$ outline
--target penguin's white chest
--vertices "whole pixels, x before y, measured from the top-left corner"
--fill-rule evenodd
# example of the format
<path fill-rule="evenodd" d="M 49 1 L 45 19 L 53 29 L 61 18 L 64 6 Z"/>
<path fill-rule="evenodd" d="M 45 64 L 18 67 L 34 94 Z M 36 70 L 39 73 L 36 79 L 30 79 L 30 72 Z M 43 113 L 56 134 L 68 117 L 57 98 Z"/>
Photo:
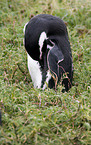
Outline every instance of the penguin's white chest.
<path fill-rule="evenodd" d="M 28 67 L 31 78 L 34 84 L 34 88 L 41 88 L 42 82 L 42 72 L 40 68 L 41 68 L 41 67 L 38 61 L 33 60 L 27 52 L 28 62 Z M 45 81 L 42 89 L 44 90 L 47 86 L 48 83 L 51 78 L 51 75 L 49 70 L 47 71 L 46 80 Z"/>
<path fill-rule="evenodd" d="M 31 76 L 32 81 L 33 81 L 35 89 L 36 88 L 40 88 L 42 83 L 42 73 L 40 69 L 40 65 L 38 61 L 33 60 L 29 55 L 27 52 L 28 62 L 28 66 L 29 72 Z"/>

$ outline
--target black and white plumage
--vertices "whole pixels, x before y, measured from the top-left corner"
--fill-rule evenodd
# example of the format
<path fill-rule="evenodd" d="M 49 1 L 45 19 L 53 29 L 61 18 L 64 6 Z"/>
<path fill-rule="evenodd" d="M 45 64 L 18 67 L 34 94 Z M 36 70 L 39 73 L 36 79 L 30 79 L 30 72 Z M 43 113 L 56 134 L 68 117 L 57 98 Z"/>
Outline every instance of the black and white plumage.
<path fill-rule="evenodd" d="M 25 24 L 24 29 L 24 42 L 25 48 L 27 52 L 28 58 L 28 67 L 32 80 L 34 84 L 34 87 L 36 87 L 45 89 L 48 83 L 48 87 L 50 88 L 54 88 L 59 81 L 62 80 L 62 84 L 64 85 L 66 91 L 67 91 L 71 88 L 72 82 L 73 73 L 72 62 L 72 57 L 70 45 L 68 38 L 68 34 L 67 31 L 66 26 L 63 21 L 59 18 L 51 15 L 45 14 L 39 14 L 41 15 L 34 16 L 29 22 Z M 64 73 L 66 77 L 62 79 L 63 75 Z"/>

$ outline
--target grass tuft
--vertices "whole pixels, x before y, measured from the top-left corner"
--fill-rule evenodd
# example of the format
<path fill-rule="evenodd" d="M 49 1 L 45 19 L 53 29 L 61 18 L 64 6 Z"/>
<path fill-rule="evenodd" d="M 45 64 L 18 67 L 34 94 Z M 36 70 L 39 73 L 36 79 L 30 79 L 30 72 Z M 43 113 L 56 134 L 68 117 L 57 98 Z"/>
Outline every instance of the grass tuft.
<path fill-rule="evenodd" d="M 91 125 L 91 110 L 90 106 L 91 102 L 90 95 L 90 86 L 91 82 L 90 78 L 91 74 L 90 73 L 91 69 L 90 62 L 90 58 L 91 50 L 90 52 L 91 44 L 90 40 L 91 34 L 91 4 L 90 0 L 47 0 L 43 1 L 39 0 L 26 1 L 22 0 L 4 0 L 0 2 L 0 14 L 1 20 L 0 24 L 1 30 L 0 32 L 1 36 L 0 42 L 1 46 L 1 51 L 0 58 L 1 62 L 0 75 L 0 109 L 2 113 L 2 125 L 0 128 L 0 144 L 2 145 L 6 144 L 7 145 L 24 145 L 28 144 L 37 145 L 56 145 L 54 144 L 61 145 L 90 145 Z M 23 39 L 24 35 L 23 32 L 23 28 L 26 22 L 33 16 L 42 13 L 51 14 L 61 18 L 66 23 L 69 35 L 72 51 L 73 57 L 74 71 L 73 86 L 68 93 L 61 93 L 62 88 L 61 84 L 58 85 L 56 93 L 54 90 L 47 88 L 44 92 L 40 89 L 34 89 L 31 80 L 27 67 L 27 56 L 23 44 Z"/>

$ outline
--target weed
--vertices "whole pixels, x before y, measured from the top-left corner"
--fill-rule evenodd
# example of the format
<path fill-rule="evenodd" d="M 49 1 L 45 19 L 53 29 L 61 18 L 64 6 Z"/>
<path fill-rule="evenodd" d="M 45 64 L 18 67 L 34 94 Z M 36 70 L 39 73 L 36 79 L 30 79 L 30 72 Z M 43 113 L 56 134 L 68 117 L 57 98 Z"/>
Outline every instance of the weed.
<path fill-rule="evenodd" d="M 25 0 L 1 0 L 0 5 L 0 12 L 1 20 L 0 24 L 1 30 L 1 37 L 0 41 L 1 47 L 1 54 L 0 58 L 1 62 L 0 75 L 0 85 L 1 83 L 0 92 L 0 107 L 2 114 L 2 125 L 0 128 L 0 144 L 15 145 L 24 145 L 28 144 L 37 145 L 56 145 L 74 145 L 72 144 L 81 145 L 90 145 L 91 139 L 90 141 L 91 129 L 90 127 L 91 123 L 91 113 L 90 106 L 91 102 L 90 97 L 90 73 L 91 69 L 90 64 L 90 49 L 91 45 L 90 41 L 91 29 L 91 5 L 90 0 L 47 0 L 43 1 L 37 0 L 28 1 L 30 0 L 23 1 Z M 27 56 L 23 44 L 23 28 L 26 22 L 33 16 L 42 13 L 46 13 L 54 15 L 60 17 L 66 23 L 69 35 L 72 51 L 73 57 L 74 71 L 73 86 L 68 93 L 61 93 L 62 87 L 60 83 L 57 88 L 57 93 L 53 90 L 48 88 L 44 91 L 40 89 L 34 89 L 31 80 L 27 67 Z"/>

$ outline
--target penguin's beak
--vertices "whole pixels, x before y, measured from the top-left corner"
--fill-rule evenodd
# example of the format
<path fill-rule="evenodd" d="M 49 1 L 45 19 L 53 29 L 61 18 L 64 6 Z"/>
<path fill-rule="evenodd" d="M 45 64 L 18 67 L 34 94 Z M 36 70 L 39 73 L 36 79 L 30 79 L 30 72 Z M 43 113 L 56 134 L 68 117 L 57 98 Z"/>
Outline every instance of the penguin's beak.
<path fill-rule="evenodd" d="M 56 45 L 55 44 L 53 48 L 49 50 L 47 57 L 47 59 L 48 67 L 52 75 L 56 78 L 58 78 L 59 74 L 59 70 L 58 65 L 60 62 L 64 60 L 64 56 L 60 48 Z"/>

